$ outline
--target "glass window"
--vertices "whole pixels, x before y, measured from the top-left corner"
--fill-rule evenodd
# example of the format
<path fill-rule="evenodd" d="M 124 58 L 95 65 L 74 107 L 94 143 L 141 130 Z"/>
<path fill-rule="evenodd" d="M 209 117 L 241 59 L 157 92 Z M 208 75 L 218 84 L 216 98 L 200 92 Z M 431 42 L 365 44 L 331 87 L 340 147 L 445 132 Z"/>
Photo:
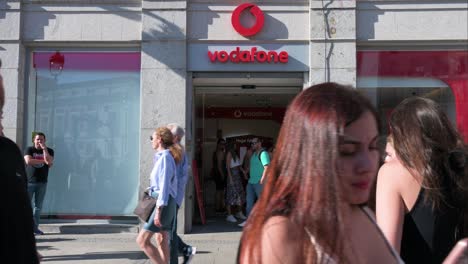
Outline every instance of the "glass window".
<path fill-rule="evenodd" d="M 449 117 L 457 126 L 464 138 L 468 142 L 468 51 L 358 51 L 357 87 L 367 94 L 376 105 L 383 121 L 387 124 L 387 117 L 395 106 L 404 99 L 411 96 L 420 96 L 432 99 L 440 104 L 445 110 Z M 384 133 L 388 129 L 384 125 Z"/>
<path fill-rule="evenodd" d="M 31 142 L 31 134 L 34 130 L 46 133 L 47 145 L 55 150 L 54 164 L 49 173 L 48 186 L 42 214 L 57 215 L 87 215 L 94 216 L 105 215 L 131 215 L 137 200 L 139 179 L 139 154 L 140 52 L 33 52 L 33 67 L 29 77 L 27 128 L 26 142 Z"/>

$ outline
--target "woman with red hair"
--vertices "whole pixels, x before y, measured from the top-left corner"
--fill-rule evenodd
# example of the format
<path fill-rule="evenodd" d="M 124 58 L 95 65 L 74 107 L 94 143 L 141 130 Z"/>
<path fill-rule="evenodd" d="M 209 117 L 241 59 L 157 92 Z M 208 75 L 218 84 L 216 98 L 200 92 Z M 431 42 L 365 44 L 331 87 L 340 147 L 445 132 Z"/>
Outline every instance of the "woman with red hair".
<path fill-rule="evenodd" d="M 383 236 L 366 204 L 379 166 L 379 151 L 378 146 L 379 130 L 377 114 L 369 100 L 354 89 L 334 83 L 325 83 L 313 86 L 301 92 L 292 102 L 287 111 L 279 135 L 274 157 L 267 172 L 266 183 L 262 195 L 253 210 L 244 229 L 238 259 L 240 263 L 400 263 L 399 257 Z"/>

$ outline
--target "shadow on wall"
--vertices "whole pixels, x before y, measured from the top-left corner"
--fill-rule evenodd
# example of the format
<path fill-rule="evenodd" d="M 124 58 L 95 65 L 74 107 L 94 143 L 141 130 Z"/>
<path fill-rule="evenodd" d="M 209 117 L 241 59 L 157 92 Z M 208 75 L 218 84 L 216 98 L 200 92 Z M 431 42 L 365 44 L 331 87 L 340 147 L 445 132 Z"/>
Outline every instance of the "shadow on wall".
<path fill-rule="evenodd" d="M 372 40 L 376 38 L 375 33 L 375 26 L 379 19 L 379 15 L 383 15 L 385 12 L 379 9 L 375 4 L 367 3 L 360 3 L 357 1 L 356 27 L 357 35 L 357 40 Z"/>
<path fill-rule="evenodd" d="M 289 36 L 289 32 L 286 26 L 280 21 L 272 16 L 265 14 L 265 22 L 264 27 L 256 37 L 256 39 L 280 40 L 282 39 L 286 40 Z"/>
<path fill-rule="evenodd" d="M 181 28 L 173 23 L 162 17 L 152 12 L 145 12 L 144 14 L 157 20 L 161 22 L 158 29 L 154 28 L 148 31 L 142 32 L 142 39 L 145 40 L 155 40 L 153 39 L 160 40 L 183 40 L 186 38 L 185 34 Z"/>
<path fill-rule="evenodd" d="M 5 19 L 6 15 L 6 10 L 10 9 L 11 7 L 10 5 L 5 2 L 7 1 L 1 1 L 0 4 L 0 19 Z"/>
<path fill-rule="evenodd" d="M 185 69 L 180 69 L 182 65 L 186 65 L 186 44 L 185 46 L 186 35 L 185 30 L 179 26 L 154 12 L 145 12 L 144 15 L 149 17 L 147 18 L 153 20 L 152 24 L 156 26 L 149 28 L 142 32 L 142 37 L 143 47 L 142 52 L 153 59 L 149 61 L 153 61 L 166 66 L 166 67 L 171 68 L 172 72 L 184 78 L 185 78 Z M 145 49 L 145 44 L 153 40 L 159 42 L 157 46 L 152 47 L 151 43 Z M 173 45 L 179 45 L 175 49 Z"/>
<path fill-rule="evenodd" d="M 59 30 L 59 27 L 64 27 L 68 26 L 60 22 L 60 18 L 50 11 L 40 7 L 36 7 L 34 14 L 31 14 L 32 18 L 31 23 L 34 25 L 30 26 L 26 23 L 23 30 L 25 31 L 24 36 L 28 36 L 28 38 L 35 40 L 42 40 L 45 38 L 46 28 L 51 33 L 48 35 L 52 35 Z M 108 6 L 110 5 L 95 5 L 92 7 L 95 7 L 110 13 L 120 16 L 129 20 L 137 21 L 141 21 L 141 13 L 124 7 L 120 7 L 116 5 Z M 5 17 L 4 12 L 1 11 L 3 8 L 4 2 L 0 2 L 0 20 L 4 15 Z M 74 4 L 72 3 L 65 6 L 70 7 L 82 7 L 82 4 Z M 108 28 L 102 28 L 103 33 L 104 32 L 112 29 Z M 116 26 L 120 26 L 111 24 L 109 27 Z M 56 6 L 63 6 L 63 4 L 59 4 Z M 59 13 L 59 11 L 55 11 L 55 13 Z"/>

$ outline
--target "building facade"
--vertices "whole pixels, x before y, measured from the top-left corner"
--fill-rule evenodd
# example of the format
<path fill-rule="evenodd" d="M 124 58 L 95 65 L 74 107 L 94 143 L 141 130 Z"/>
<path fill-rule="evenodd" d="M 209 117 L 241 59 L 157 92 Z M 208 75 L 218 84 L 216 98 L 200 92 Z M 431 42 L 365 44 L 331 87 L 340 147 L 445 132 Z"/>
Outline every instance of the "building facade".
<path fill-rule="evenodd" d="M 276 0 L 253 1 L 201 0 L 182 1 L 134 0 L 8 0 L 0 2 L 0 55 L 6 91 L 6 105 L 4 111 L 5 134 L 23 147 L 29 146 L 33 130 L 45 132 L 49 146 L 56 150 L 55 165 L 51 172 L 44 214 L 68 217 L 131 217 L 139 192 L 147 186 L 152 163 L 152 151 L 148 137 L 156 127 L 175 121 L 186 128 L 185 145 L 194 165 L 202 188 L 197 192 L 194 187 L 194 179 L 190 179 L 183 209 L 179 211 L 179 232 L 189 231 L 194 220 L 200 217 L 196 204 L 212 205 L 213 184 L 210 180 L 211 155 L 217 138 L 256 135 L 275 139 L 287 104 L 301 90 L 320 82 L 331 81 L 352 85 L 370 97 L 384 120 L 393 107 L 405 97 L 416 95 L 429 97 L 442 104 L 465 138 L 468 139 L 468 4 L 465 0 L 433 1 Z"/>

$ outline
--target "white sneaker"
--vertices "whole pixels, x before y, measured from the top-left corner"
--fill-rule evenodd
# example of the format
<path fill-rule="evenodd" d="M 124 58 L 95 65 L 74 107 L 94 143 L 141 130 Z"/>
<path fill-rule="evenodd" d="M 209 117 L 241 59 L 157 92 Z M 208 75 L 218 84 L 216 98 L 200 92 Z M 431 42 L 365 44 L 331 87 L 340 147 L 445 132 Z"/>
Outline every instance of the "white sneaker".
<path fill-rule="evenodd" d="M 237 219 L 231 214 L 226 217 L 226 221 L 234 223 L 238 222 L 237 221 Z"/>
<path fill-rule="evenodd" d="M 246 220 L 247 219 L 245 215 L 240 211 L 234 216 L 237 218 L 242 220 Z"/>
<path fill-rule="evenodd" d="M 183 264 L 188 264 L 192 262 L 194 256 L 195 256 L 197 249 L 196 247 L 191 246 L 189 252 L 183 256 L 184 260 L 183 259 Z"/>
<path fill-rule="evenodd" d="M 239 227 L 244 227 L 246 223 L 246 221 L 241 222 L 243 223 L 238 224 Z"/>

